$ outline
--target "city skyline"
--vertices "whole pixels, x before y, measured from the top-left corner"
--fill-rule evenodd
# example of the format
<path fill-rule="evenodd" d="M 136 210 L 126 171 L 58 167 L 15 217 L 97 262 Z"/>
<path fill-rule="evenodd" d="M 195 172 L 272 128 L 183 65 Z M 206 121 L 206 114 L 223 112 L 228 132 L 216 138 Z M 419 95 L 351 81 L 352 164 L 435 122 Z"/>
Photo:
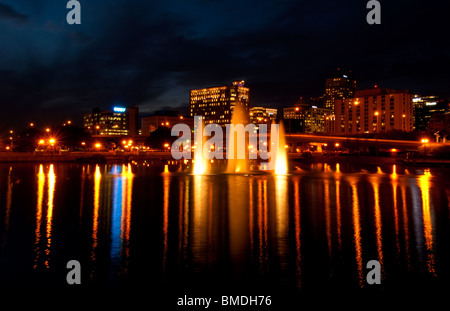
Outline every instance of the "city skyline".
<path fill-rule="evenodd" d="M 0 1 L 0 17 L 2 50 L 0 60 L 0 99 L 3 108 L 2 131 L 14 124 L 33 121 L 39 123 L 55 119 L 64 119 L 90 111 L 95 107 L 127 106 L 138 105 L 143 113 L 166 108 L 188 107 L 189 90 L 222 84 L 239 79 L 245 80 L 252 91 L 251 106 L 282 107 L 291 105 L 301 96 L 306 98 L 323 95 L 326 77 L 337 67 L 352 71 L 360 89 L 375 85 L 397 89 L 408 89 L 413 93 L 448 97 L 448 43 L 440 39 L 440 31 L 445 27 L 444 10 L 435 3 L 422 7 L 418 2 L 398 3 L 382 3 L 382 25 L 367 25 L 365 3 L 343 3 L 331 1 L 311 3 L 264 1 L 255 6 L 248 2 L 207 4 L 199 1 L 154 3 L 111 1 L 106 4 L 82 3 L 82 25 L 68 25 L 65 20 L 67 12 L 65 5 L 49 0 L 34 5 L 24 1 Z"/>

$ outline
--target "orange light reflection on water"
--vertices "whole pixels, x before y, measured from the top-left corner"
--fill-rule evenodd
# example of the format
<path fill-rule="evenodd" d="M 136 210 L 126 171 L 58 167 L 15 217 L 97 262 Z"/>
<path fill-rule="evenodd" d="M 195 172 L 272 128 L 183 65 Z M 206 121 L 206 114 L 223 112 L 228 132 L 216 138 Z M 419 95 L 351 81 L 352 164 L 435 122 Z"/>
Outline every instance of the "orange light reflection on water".
<path fill-rule="evenodd" d="M 430 190 L 431 185 L 430 181 L 431 175 L 429 171 L 425 171 L 424 175 L 421 175 L 418 180 L 418 185 L 421 191 L 422 195 L 422 202 L 423 222 L 424 228 L 425 244 L 427 251 L 427 266 L 428 270 L 432 275 L 436 276 L 435 263 L 433 247 L 433 222 L 431 213 Z"/>
<path fill-rule="evenodd" d="M 36 213 L 36 219 L 35 240 L 35 244 L 34 242 L 35 247 L 34 252 L 35 250 L 35 257 L 33 269 L 37 269 L 37 263 L 39 258 L 40 250 L 39 243 L 40 245 L 41 232 L 40 228 L 41 228 L 42 213 L 42 209 L 44 194 L 45 176 L 42 163 L 39 167 L 39 172 L 37 176 L 38 182 L 37 200 Z"/>
<path fill-rule="evenodd" d="M 54 173 L 54 167 L 52 163 L 49 168 L 48 177 L 48 195 L 47 214 L 46 233 L 47 243 L 45 252 L 47 260 L 44 263 L 45 267 L 49 268 L 49 258 L 51 242 L 51 236 L 52 224 L 53 212 L 54 202 L 55 182 L 56 177 Z"/>
<path fill-rule="evenodd" d="M 380 204 L 380 195 L 379 197 L 380 189 L 379 191 L 380 185 L 380 181 L 378 176 L 372 176 L 370 179 L 371 184 L 373 189 L 374 199 L 375 224 L 376 230 L 376 238 L 377 250 L 378 260 L 380 263 L 382 271 L 383 269 L 383 256 L 382 233 L 382 224 Z"/>
<path fill-rule="evenodd" d="M 354 234 L 354 242 L 356 255 L 356 259 L 358 274 L 358 281 L 361 288 L 363 285 L 363 274 L 362 253 L 361 230 L 359 204 L 357 181 L 357 180 L 352 178 L 350 181 L 350 185 L 352 190 L 352 214 Z"/>
<path fill-rule="evenodd" d="M 93 222 L 92 241 L 93 239 L 91 258 L 91 259 L 94 263 L 96 259 L 95 253 L 98 242 L 98 221 L 100 202 L 100 188 L 102 175 L 101 174 L 99 165 L 96 165 L 94 177 L 94 201 L 93 218 Z"/>

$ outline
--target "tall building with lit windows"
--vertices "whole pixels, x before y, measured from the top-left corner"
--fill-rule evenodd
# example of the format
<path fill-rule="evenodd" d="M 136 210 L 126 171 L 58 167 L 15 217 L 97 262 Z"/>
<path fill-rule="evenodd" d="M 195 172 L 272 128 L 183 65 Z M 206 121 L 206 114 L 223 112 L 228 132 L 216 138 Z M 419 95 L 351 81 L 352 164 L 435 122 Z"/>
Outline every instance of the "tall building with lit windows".
<path fill-rule="evenodd" d="M 356 80 L 352 77 L 351 73 L 345 73 L 339 69 L 332 73 L 329 78 L 326 79 L 325 88 L 325 93 L 323 98 L 324 106 L 329 109 L 334 109 L 334 104 L 336 100 L 341 99 L 351 98 L 354 96 L 356 89 Z"/>
<path fill-rule="evenodd" d="M 190 117 L 202 116 L 205 123 L 215 123 L 224 126 L 227 124 L 231 123 L 232 112 L 235 105 L 239 104 L 243 106 L 248 113 L 249 107 L 249 88 L 244 87 L 245 81 L 234 81 L 231 85 L 219 86 L 193 90 L 190 91 Z"/>
<path fill-rule="evenodd" d="M 354 97 L 345 99 L 336 100 L 334 110 L 335 120 L 335 133 L 340 134 L 375 133 L 393 130 L 413 131 L 413 95 L 406 90 L 396 90 L 376 87 L 374 88 L 356 91 Z"/>
<path fill-rule="evenodd" d="M 98 108 L 94 108 L 91 113 L 87 113 L 83 115 L 83 126 L 91 135 L 104 136 L 135 136 L 139 135 L 140 125 L 139 111 L 138 107 L 131 107 L 127 108 L 123 107 L 113 107 L 113 110 L 101 110 Z"/>

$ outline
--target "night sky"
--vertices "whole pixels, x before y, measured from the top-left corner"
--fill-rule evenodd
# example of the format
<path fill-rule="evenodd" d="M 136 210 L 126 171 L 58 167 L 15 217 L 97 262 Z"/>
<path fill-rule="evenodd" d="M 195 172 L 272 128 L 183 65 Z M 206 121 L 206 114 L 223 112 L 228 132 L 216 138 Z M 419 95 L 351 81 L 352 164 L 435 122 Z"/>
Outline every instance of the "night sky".
<path fill-rule="evenodd" d="M 226 84 L 236 79 L 244 79 L 251 90 L 251 106 L 281 107 L 294 104 L 299 97 L 322 96 L 326 77 L 337 67 L 352 70 L 359 88 L 375 85 L 391 88 L 407 89 L 419 94 L 450 96 L 450 66 L 449 13 L 445 8 L 446 1 L 381 1 L 381 25 L 367 25 L 367 0 L 351 1 L 336 0 L 294 1 L 223 1 L 201 0 L 194 1 L 80 0 L 82 25 L 68 25 L 66 21 L 66 0 L 0 0 L 0 103 L 2 108 L 0 131 L 13 126 L 19 128 L 32 120 L 39 125 L 64 122 L 68 118 L 81 125 L 81 115 L 95 107 L 109 108 L 113 105 L 139 105 L 143 114 L 159 109 L 176 108 L 186 111 L 190 89 Z"/>

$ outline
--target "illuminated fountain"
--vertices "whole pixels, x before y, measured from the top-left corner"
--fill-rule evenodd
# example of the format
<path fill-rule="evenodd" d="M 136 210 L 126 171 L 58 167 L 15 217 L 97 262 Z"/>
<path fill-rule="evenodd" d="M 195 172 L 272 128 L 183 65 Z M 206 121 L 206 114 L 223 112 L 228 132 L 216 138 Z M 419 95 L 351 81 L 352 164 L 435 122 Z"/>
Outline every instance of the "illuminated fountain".
<path fill-rule="evenodd" d="M 200 126 L 200 130 L 194 130 L 195 135 L 194 139 L 195 145 L 193 146 L 194 150 L 194 156 L 193 173 L 195 175 L 201 175 L 206 173 L 207 171 L 208 163 L 208 159 L 205 158 L 203 154 L 203 121 L 201 121 Z M 197 142 L 201 142 L 200 146 Z"/>
<path fill-rule="evenodd" d="M 248 173 L 252 170 L 250 166 L 250 159 L 256 159 L 258 149 L 262 159 L 267 160 L 262 154 L 267 152 L 266 148 L 261 146 L 270 146 L 270 159 L 269 163 L 262 163 L 260 165 L 271 164 L 260 169 L 279 175 L 285 175 L 288 171 L 288 163 L 283 124 L 281 123 L 272 129 L 271 138 L 271 143 L 268 143 L 265 135 L 259 138 L 259 149 L 258 147 L 257 134 L 256 130 L 259 129 L 252 124 L 253 128 L 249 127 L 247 110 L 241 105 L 237 103 L 234 107 L 230 128 L 227 124 L 227 130 L 226 135 L 235 135 L 226 138 L 227 143 L 226 152 L 226 156 L 227 160 L 225 173 L 230 174 L 244 174 Z M 217 144 L 222 145 L 222 132 L 224 129 L 214 124 L 216 128 L 213 131 L 209 123 L 203 131 L 203 123 L 202 119 L 196 117 L 194 124 L 194 136 L 192 150 L 194 154 L 192 174 L 197 175 L 211 174 L 212 170 L 211 163 L 214 163 L 214 157 L 218 156 L 216 153 Z M 211 135 L 211 131 L 216 134 L 205 141 L 205 136 Z M 164 169 L 164 173 L 170 173 L 167 164 Z"/>
<path fill-rule="evenodd" d="M 287 174 L 288 166 L 287 154 L 285 142 L 285 136 L 283 124 L 284 123 L 280 122 L 278 131 L 279 131 L 278 147 L 276 150 L 275 172 L 275 174 L 279 175 L 283 175 Z"/>
<path fill-rule="evenodd" d="M 232 150 L 234 150 L 232 159 L 228 159 L 227 169 L 227 173 L 243 173 L 248 172 L 249 168 L 249 160 L 247 159 L 248 153 L 248 144 L 246 143 L 246 159 L 239 159 L 237 150 L 238 148 L 237 144 L 238 144 L 237 134 L 233 132 L 233 135 L 236 135 L 232 141 L 234 145 Z M 231 122 L 231 124 L 235 125 L 240 124 L 248 124 L 248 115 L 245 109 L 239 104 L 234 106 Z M 227 150 L 231 147 L 227 146 Z"/>
<path fill-rule="evenodd" d="M 227 160 L 225 173 L 230 174 L 245 174 L 251 172 L 250 163 L 250 155 L 255 156 L 257 149 L 262 152 L 257 145 L 257 141 L 253 139 L 251 135 L 258 135 L 249 129 L 245 129 L 245 134 L 242 133 L 243 127 L 248 125 L 248 113 L 242 105 L 236 104 L 234 107 L 231 122 L 232 126 L 242 127 L 238 130 L 234 129 L 230 129 L 230 133 L 225 133 L 234 137 L 227 137 L 227 155 Z M 211 164 L 215 162 L 204 152 L 214 152 L 217 141 L 211 144 L 211 138 L 205 142 L 203 127 L 203 123 L 200 118 L 194 125 L 194 136 L 192 149 L 194 154 L 193 165 L 193 175 L 199 175 L 210 174 L 212 171 Z M 272 165 L 268 172 L 274 173 L 278 175 L 285 175 L 288 171 L 288 163 L 283 124 L 281 122 L 278 127 L 278 132 L 272 130 L 271 144 L 265 142 L 264 146 L 269 145 L 271 150 L 270 153 Z M 168 166 L 166 166 L 163 173 L 169 173 Z M 207 127 L 207 131 L 211 128 Z M 275 139 L 277 135 L 279 139 Z M 259 142 L 261 145 L 262 139 Z M 251 158 L 256 160 L 256 157 Z"/>

